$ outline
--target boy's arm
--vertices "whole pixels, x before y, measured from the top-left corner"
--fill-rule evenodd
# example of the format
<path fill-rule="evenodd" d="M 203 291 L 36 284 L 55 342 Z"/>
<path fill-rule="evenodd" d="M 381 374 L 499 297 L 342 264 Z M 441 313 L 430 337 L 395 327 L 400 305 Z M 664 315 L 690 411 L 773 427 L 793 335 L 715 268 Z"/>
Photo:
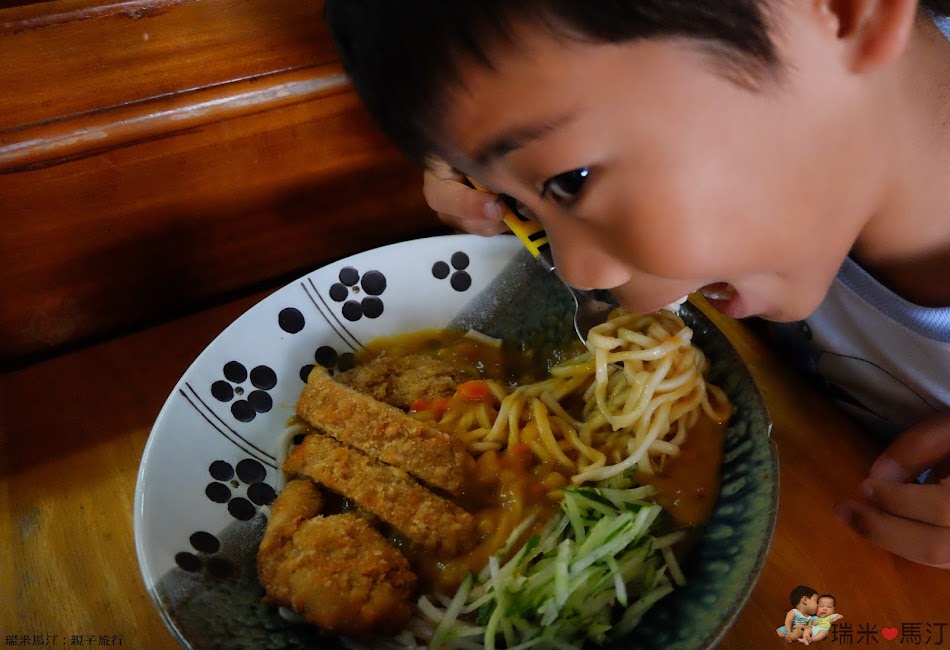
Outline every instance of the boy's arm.
<path fill-rule="evenodd" d="M 785 627 L 787 633 L 791 633 L 792 629 L 792 623 L 794 619 L 794 609 L 788 610 L 785 620 Z"/>
<path fill-rule="evenodd" d="M 832 622 L 836 622 L 844 618 L 841 614 L 836 613 L 832 615 L 832 619 L 831 620 Z"/>

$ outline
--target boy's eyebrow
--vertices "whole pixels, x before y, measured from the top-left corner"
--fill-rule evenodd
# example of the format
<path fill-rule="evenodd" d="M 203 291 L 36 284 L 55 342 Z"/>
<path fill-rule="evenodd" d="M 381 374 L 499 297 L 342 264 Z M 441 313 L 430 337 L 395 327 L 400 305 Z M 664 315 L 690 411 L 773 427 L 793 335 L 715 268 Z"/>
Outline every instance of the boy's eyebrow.
<path fill-rule="evenodd" d="M 525 146 L 573 119 L 573 111 L 559 116 L 551 120 L 532 124 L 517 126 L 502 132 L 492 137 L 488 141 L 476 148 L 472 157 L 478 165 L 483 166 L 496 158 L 503 157 L 512 152 Z"/>

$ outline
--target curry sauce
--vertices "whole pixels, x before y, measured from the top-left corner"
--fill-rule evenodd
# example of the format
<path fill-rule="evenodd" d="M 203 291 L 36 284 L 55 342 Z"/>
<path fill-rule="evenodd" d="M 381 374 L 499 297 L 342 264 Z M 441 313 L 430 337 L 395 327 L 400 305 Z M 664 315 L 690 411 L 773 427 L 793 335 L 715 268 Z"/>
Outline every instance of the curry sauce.
<path fill-rule="evenodd" d="M 638 474 L 637 483 L 653 485 L 657 490 L 654 499 L 671 517 L 678 528 L 694 528 L 704 526 L 711 518 L 719 493 L 720 473 L 727 422 L 717 423 L 704 414 L 690 430 L 676 458 L 669 458 L 661 471 L 653 475 Z"/>
<path fill-rule="evenodd" d="M 502 451 L 487 451 L 478 455 L 462 495 L 454 500 L 476 518 L 478 541 L 471 549 L 456 557 L 436 557 L 402 545 L 425 593 L 452 593 L 469 572 L 479 573 L 525 517 L 534 516 L 535 522 L 519 541 L 523 542 L 541 529 L 560 509 L 560 490 L 571 481 L 556 465 L 538 460 L 527 445 L 523 442 Z M 382 355 L 424 354 L 448 362 L 469 376 L 495 380 L 508 385 L 519 385 L 543 379 L 552 366 L 583 351 L 577 341 L 541 352 L 492 342 L 449 329 L 419 331 L 376 340 L 360 353 L 360 361 L 365 362 Z M 719 494 L 720 473 L 727 422 L 718 423 L 703 413 L 689 432 L 677 455 L 669 458 L 655 475 L 638 474 L 636 482 L 654 486 L 658 492 L 651 498 L 668 512 L 673 529 L 688 529 L 694 532 L 676 550 L 678 556 L 684 554 L 711 518 Z M 444 399 L 436 404 L 423 404 L 415 416 L 435 421 L 454 405 L 455 399 Z"/>

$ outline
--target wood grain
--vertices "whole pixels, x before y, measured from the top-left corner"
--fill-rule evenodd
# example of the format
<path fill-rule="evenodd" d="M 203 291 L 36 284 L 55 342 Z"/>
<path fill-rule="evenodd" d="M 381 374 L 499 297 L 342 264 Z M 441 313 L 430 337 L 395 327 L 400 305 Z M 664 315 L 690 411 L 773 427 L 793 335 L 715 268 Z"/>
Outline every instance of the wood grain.
<path fill-rule="evenodd" d="M 18 89 L 0 94 L 0 264 L 0 366 L 26 363 L 32 358 L 192 311 L 281 278 L 286 279 L 363 248 L 444 231 L 421 197 L 421 172 L 403 159 L 371 123 L 341 72 L 319 19 L 320 4 L 280 0 L 164 0 L 104 3 L 58 0 L 0 11 L 0 87 Z"/>
<path fill-rule="evenodd" d="M 17 89 L 0 94 L 0 129 L 18 129 L 127 105 L 281 71 L 334 63 L 336 58 L 321 21 L 322 3 L 285 0 L 136 0 L 131 2 L 86 0 L 67 2 L 60 0 L 0 10 L 0 81 L 0 87 Z"/>

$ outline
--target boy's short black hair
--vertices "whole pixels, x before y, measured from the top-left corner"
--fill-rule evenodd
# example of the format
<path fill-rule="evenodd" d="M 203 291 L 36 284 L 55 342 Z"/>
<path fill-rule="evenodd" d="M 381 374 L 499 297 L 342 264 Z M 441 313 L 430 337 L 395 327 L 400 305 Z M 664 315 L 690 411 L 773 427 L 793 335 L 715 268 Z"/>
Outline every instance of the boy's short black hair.
<path fill-rule="evenodd" d="M 798 585 L 790 592 L 790 602 L 793 609 L 800 603 L 803 598 L 809 598 L 814 595 L 818 594 L 817 590 L 805 585 Z"/>
<path fill-rule="evenodd" d="M 836 600 L 834 596 L 830 594 L 824 594 L 818 597 L 819 601 L 824 598 L 830 598 L 833 602 L 833 606 L 836 606 Z"/>
<path fill-rule="evenodd" d="M 445 107 L 446 91 L 463 85 L 459 70 L 461 61 L 474 61 L 491 68 L 492 64 L 488 51 L 492 43 L 513 44 L 512 25 L 516 20 L 538 20 L 558 34 L 594 42 L 623 42 L 642 38 L 682 36 L 710 43 L 724 54 L 736 54 L 736 61 L 751 61 L 768 66 L 776 64 L 776 53 L 768 34 L 763 8 L 768 0 L 722 0 L 713 4 L 705 0 L 617 0 L 590 3 L 573 0 L 447 0 L 326 0 L 323 13 L 344 67 L 367 109 L 383 130 L 409 158 L 420 164 L 437 149 L 435 134 Z"/>
<path fill-rule="evenodd" d="M 491 68 L 490 46 L 497 43 L 513 44 L 512 25 L 519 20 L 539 21 L 558 35 L 593 42 L 615 43 L 654 37 L 678 37 L 690 39 L 704 47 L 731 69 L 742 68 L 742 79 L 779 69 L 777 54 L 771 37 L 770 8 L 777 0 L 616 0 L 592 2 L 565 0 L 325 0 L 324 15 L 341 60 L 366 108 L 382 129 L 409 158 L 422 165 L 430 154 L 438 153 L 437 132 L 445 107 L 446 91 L 463 85 L 459 70 L 461 61 L 475 61 Z M 923 4 L 933 12 L 946 14 L 950 0 L 924 0 Z"/>

